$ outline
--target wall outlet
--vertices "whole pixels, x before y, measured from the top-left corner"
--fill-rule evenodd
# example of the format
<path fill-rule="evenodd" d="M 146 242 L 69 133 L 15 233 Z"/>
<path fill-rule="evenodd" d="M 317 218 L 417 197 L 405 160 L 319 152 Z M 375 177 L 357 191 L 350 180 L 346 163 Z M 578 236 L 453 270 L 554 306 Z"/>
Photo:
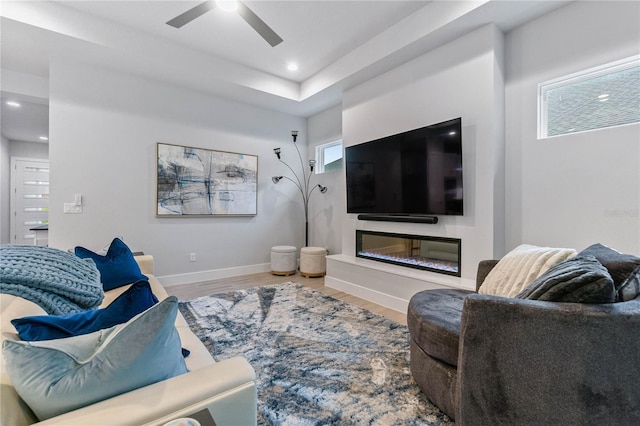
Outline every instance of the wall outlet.
<path fill-rule="evenodd" d="M 189 257 L 189 261 L 192 262 L 196 262 L 196 253 L 190 253 Z"/>
<path fill-rule="evenodd" d="M 74 203 L 64 203 L 63 208 L 64 215 L 65 214 L 80 214 L 84 211 L 82 205 L 77 205 Z"/>

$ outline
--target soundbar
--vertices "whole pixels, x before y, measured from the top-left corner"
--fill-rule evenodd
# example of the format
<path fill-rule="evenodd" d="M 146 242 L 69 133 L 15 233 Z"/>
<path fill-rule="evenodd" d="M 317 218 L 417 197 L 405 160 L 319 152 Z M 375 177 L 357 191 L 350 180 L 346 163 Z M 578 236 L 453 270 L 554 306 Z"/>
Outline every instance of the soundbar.
<path fill-rule="evenodd" d="M 358 214 L 358 220 L 376 221 L 399 222 L 424 223 L 431 224 L 435 224 L 438 222 L 438 218 L 435 216 L 408 215 L 384 214 Z"/>

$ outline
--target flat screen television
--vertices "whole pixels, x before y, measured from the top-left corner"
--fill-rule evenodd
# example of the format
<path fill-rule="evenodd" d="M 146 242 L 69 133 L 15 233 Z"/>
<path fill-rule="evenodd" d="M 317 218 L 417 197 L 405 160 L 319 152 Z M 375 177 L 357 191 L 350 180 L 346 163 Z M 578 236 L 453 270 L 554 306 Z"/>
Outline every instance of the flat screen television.
<path fill-rule="evenodd" d="M 347 212 L 396 215 L 463 215 L 463 181 L 462 158 L 461 117 L 444 122 L 431 125 L 345 148 Z"/>

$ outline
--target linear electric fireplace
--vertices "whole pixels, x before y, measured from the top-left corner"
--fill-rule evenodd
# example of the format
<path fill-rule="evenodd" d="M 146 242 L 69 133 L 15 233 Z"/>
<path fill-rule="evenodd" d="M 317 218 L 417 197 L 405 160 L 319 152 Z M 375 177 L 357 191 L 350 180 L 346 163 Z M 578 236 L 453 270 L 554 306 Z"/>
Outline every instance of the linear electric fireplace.
<path fill-rule="evenodd" d="M 401 234 L 356 230 L 356 256 L 387 263 L 456 276 L 461 276 L 460 266 L 461 262 L 461 239 Z"/>

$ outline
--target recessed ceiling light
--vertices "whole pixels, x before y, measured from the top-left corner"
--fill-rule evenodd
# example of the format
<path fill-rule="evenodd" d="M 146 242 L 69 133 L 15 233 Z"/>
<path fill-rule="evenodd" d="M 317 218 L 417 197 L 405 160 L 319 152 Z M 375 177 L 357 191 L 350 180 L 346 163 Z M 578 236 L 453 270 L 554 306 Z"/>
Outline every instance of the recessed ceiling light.
<path fill-rule="evenodd" d="M 9 106 L 16 107 L 20 107 L 21 105 L 21 104 L 15 101 L 8 101 L 5 103 Z"/>
<path fill-rule="evenodd" d="M 238 8 L 238 4 L 236 0 L 217 0 L 216 3 L 219 8 L 227 12 L 232 12 L 237 10 Z"/>
<path fill-rule="evenodd" d="M 597 97 L 600 99 L 601 99 L 609 97 L 609 94 L 602 94 Z"/>
<path fill-rule="evenodd" d="M 49 140 L 48 139 L 48 137 L 46 136 L 40 136 L 39 139 L 45 141 Z"/>
<path fill-rule="evenodd" d="M 294 63 L 290 63 L 287 65 L 287 69 L 290 71 L 297 71 L 298 69 L 298 65 Z"/>

